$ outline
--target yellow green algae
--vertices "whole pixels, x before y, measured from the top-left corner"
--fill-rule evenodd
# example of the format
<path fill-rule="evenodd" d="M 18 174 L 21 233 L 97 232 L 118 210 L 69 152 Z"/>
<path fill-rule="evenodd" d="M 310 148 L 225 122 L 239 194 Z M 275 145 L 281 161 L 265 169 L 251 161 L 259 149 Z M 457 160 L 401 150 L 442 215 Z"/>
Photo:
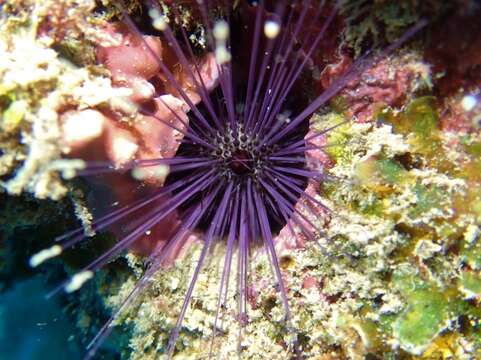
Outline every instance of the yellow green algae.
<path fill-rule="evenodd" d="M 364 359 L 366 355 L 388 359 L 404 358 L 423 359 L 471 359 L 481 356 L 480 316 L 481 280 L 480 175 L 475 170 L 481 161 L 475 150 L 480 139 L 479 134 L 463 135 L 462 141 L 453 145 L 452 134 L 439 132 L 437 111 L 431 97 L 422 97 L 413 100 L 401 110 L 385 109 L 379 113 L 377 123 L 350 123 L 339 127 L 328 134 L 328 143 L 341 144 L 327 149 L 335 164 L 329 171 L 337 180 L 323 183 L 319 196 L 332 210 L 331 218 L 316 220 L 326 233 L 302 249 L 283 251 L 279 254 L 293 315 L 292 323 L 286 324 L 283 319 L 283 310 L 266 255 L 260 250 L 253 253 L 250 279 L 253 289 L 248 307 L 249 319 L 241 340 L 242 357 L 252 359 L 285 359 L 292 355 L 292 340 L 296 335 L 306 359 Z M 130 343 L 132 359 L 161 359 L 176 320 L 200 250 L 194 246 L 175 266 L 159 273 L 131 311 L 121 318 L 120 323 L 128 324 L 133 328 Z M 187 312 L 174 357 L 180 359 L 196 359 L 208 356 L 217 301 L 224 250 L 219 244 L 200 276 L 192 302 Z M 236 358 L 239 348 L 239 327 L 235 289 L 232 284 L 212 351 L 223 359 Z M 107 297 L 107 302 L 114 310 L 135 283 L 134 278 L 120 286 L 120 291 Z M 344 118 L 335 112 L 314 118 L 320 129 L 337 123 Z M 129 254 L 129 261 L 139 277 L 142 273 L 142 259 Z M 315 279 L 316 286 L 304 287 L 306 277 Z"/>
<path fill-rule="evenodd" d="M 476 144 L 479 140 L 479 134 L 466 135 L 461 143 L 452 142 L 455 134 L 443 133 L 438 129 L 438 116 L 433 98 L 425 97 L 414 100 L 401 111 L 386 109 L 379 114 L 378 118 L 383 125 L 350 125 L 336 131 L 332 138 L 339 138 L 339 133 L 349 141 L 349 151 L 335 149 L 330 153 L 341 161 L 331 171 L 339 177 L 350 178 L 356 186 L 349 184 L 344 191 L 334 184 L 329 190 L 329 197 L 334 196 L 353 212 L 374 218 L 384 223 L 391 222 L 390 237 L 394 236 L 401 240 L 389 253 L 384 252 L 381 268 L 386 274 L 386 280 L 394 294 L 400 296 L 402 307 L 401 312 L 387 313 L 369 311 L 371 316 L 375 314 L 384 333 L 390 334 L 391 339 L 386 339 L 386 345 L 397 346 L 413 355 L 442 358 L 449 355 L 456 358 L 470 358 L 480 354 L 477 328 L 479 309 L 479 275 L 471 265 L 480 259 L 476 251 L 479 241 L 479 214 L 477 210 L 481 192 L 478 172 L 471 170 L 479 166 L 480 158 L 470 153 L 463 143 Z M 355 132 L 368 131 L 368 139 L 381 131 L 385 136 L 385 142 L 376 141 L 378 146 L 364 148 L 358 156 L 351 146 L 360 140 L 351 133 L 355 127 L 362 127 Z M 433 352 L 430 347 L 440 347 L 436 340 L 442 332 L 456 334 L 451 338 L 453 342 Z M 456 322 L 464 316 L 469 319 L 462 329 Z M 467 287 L 473 290 L 470 294 Z"/>

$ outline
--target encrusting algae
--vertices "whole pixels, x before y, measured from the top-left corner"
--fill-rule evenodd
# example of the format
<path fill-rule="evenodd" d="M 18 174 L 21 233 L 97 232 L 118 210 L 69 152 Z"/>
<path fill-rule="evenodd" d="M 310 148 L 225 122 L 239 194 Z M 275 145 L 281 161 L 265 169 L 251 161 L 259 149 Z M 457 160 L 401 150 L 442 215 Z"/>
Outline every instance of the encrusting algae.
<path fill-rule="evenodd" d="M 322 183 L 316 195 L 332 212 L 312 221 L 323 230 L 315 242 L 307 242 L 304 247 L 279 246 L 278 253 L 293 316 L 290 328 L 286 326 L 282 303 L 277 293 L 268 257 L 261 251 L 253 255 L 249 263 L 248 321 L 242 330 L 237 316 L 236 286 L 230 286 L 227 304 L 221 308 L 222 325 L 212 338 L 225 245 L 217 245 L 201 273 L 176 346 L 175 359 L 206 359 L 210 352 L 223 359 L 237 358 L 240 347 L 245 359 L 285 359 L 292 355 L 289 345 L 296 336 L 305 359 L 481 359 L 481 147 L 479 85 L 440 98 L 435 84 L 440 74 L 434 74 L 419 48 L 401 50 L 389 56 L 353 82 L 309 121 L 314 131 L 335 127 L 325 135 L 325 169 L 328 180 Z M 106 68 L 95 63 L 95 46 L 114 46 L 118 40 L 102 27 L 112 15 L 94 16 L 95 1 L 65 0 L 60 1 L 8 0 L 0 11 L 0 186 L 11 198 L 25 192 L 38 199 L 73 200 L 75 215 L 90 233 L 91 212 L 87 200 L 90 185 L 70 180 L 85 165 L 84 161 L 68 157 L 63 114 L 69 111 L 118 111 L 125 115 L 126 123 L 138 121 L 135 105 L 124 99 L 132 95 L 131 89 L 116 85 Z M 158 273 L 132 307 L 116 321 L 128 335 L 128 349 L 118 349 L 124 359 L 162 359 L 180 309 L 201 249 L 196 239 L 170 267 Z M 101 270 L 88 290 L 80 289 L 79 297 L 102 302 L 109 309 L 117 309 L 145 270 L 145 257 L 130 252 L 114 262 L 117 271 Z M 410 8 L 402 1 L 403 18 L 393 24 L 389 14 L 396 14 L 394 2 L 373 1 L 377 9 L 345 33 L 345 42 L 356 54 L 374 29 L 390 24 L 387 38 L 418 19 L 417 2 Z M 82 337 L 89 338 L 95 333 L 92 311 L 80 305 L 75 314 Z M 81 267 L 74 253 L 61 259 L 68 272 Z M 192 25 L 193 42 L 202 47 L 202 28 Z M 346 9 L 367 7 L 371 2 L 361 1 L 350 4 Z M 464 121 L 461 132 L 445 125 Z M 100 251 L 89 244 L 81 253 Z M 391 13 L 378 10 L 389 6 Z"/>

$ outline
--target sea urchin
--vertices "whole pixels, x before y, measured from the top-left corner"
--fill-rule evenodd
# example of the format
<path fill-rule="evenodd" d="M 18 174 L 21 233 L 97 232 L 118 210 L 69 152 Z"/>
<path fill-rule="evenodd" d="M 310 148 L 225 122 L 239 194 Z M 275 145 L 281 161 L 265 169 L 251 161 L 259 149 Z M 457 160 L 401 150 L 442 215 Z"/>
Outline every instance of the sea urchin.
<path fill-rule="evenodd" d="M 179 213 L 180 221 L 169 241 L 158 246 L 149 256 L 149 267 L 121 307 L 90 344 L 89 356 L 93 355 L 97 347 L 109 333 L 114 321 L 148 284 L 153 275 L 182 247 L 191 231 L 203 232 L 203 246 L 179 316 L 170 338 L 166 352 L 171 355 L 191 299 L 198 276 L 212 246 L 221 241 L 226 244 L 214 330 L 227 296 L 229 284 L 233 273 L 237 280 L 238 318 L 242 326 L 247 320 L 247 298 L 249 259 L 254 248 L 263 248 L 270 260 L 284 308 L 286 324 L 290 319 L 289 302 L 276 252 L 275 236 L 286 225 L 295 237 L 295 227 L 308 238 L 315 238 L 316 227 L 304 213 L 326 207 L 304 190 L 310 180 L 321 181 L 324 177 L 322 165 L 307 160 L 307 152 L 320 149 L 313 140 L 328 131 L 309 133 L 309 117 L 334 96 L 354 77 L 379 58 L 401 45 L 425 24 L 421 22 L 406 32 L 403 37 L 376 56 L 366 55 L 357 60 L 347 73 L 332 82 L 331 86 L 310 102 L 298 85 L 327 30 L 332 24 L 339 6 L 325 1 L 279 1 L 272 5 L 262 1 L 254 5 L 240 4 L 236 11 L 230 1 L 215 4 L 216 12 L 224 14 L 223 18 L 212 19 L 213 8 L 205 1 L 198 1 L 198 12 L 205 30 L 207 45 L 215 55 L 219 75 L 218 88 L 210 93 L 204 83 L 186 32 L 182 27 L 174 32 L 169 26 L 167 18 L 154 1 L 146 5 L 154 28 L 170 47 L 185 72 L 190 76 L 201 99 L 201 105 L 196 105 L 182 88 L 169 68 L 147 43 L 136 23 L 120 4 L 123 21 L 154 57 L 166 81 L 189 106 L 188 123 L 171 108 L 171 113 L 184 127 L 167 124 L 183 135 L 176 157 L 132 161 L 119 168 L 103 163 L 89 163 L 79 175 L 95 175 L 105 172 L 156 167 L 169 174 L 164 185 L 147 197 L 112 212 L 94 222 L 94 230 L 102 230 L 144 209 L 142 215 L 134 220 L 129 233 L 118 241 L 115 246 L 59 287 L 70 292 L 76 290 L 109 260 L 128 248 L 140 237 L 159 222 L 175 212 Z M 80 242 L 85 236 L 80 228 L 58 238 L 56 245 L 33 256 L 30 263 L 35 266 Z M 153 104 L 141 104 L 139 110 L 143 115 L 156 117 Z M 303 212 L 296 205 L 299 200 L 303 200 Z"/>

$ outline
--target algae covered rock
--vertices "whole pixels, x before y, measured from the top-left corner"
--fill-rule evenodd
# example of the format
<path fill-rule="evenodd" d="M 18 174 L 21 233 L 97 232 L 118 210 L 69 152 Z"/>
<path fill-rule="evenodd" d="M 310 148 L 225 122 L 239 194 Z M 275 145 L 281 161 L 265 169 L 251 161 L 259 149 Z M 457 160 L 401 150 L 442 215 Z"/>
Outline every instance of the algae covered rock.
<path fill-rule="evenodd" d="M 403 274 L 401 270 L 400 273 L 393 275 L 393 285 L 399 287 L 403 294 L 405 299 L 405 308 L 396 318 L 392 326 L 393 332 L 393 337 L 400 347 L 410 353 L 417 355 L 422 355 L 425 350 L 432 344 L 434 339 L 444 330 L 449 328 L 452 320 L 456 318 L 455 314 L 451 311 L 452 308 L 451 299 L 438 289 L 423 282 L 418 274 L 413 273 Z"/>

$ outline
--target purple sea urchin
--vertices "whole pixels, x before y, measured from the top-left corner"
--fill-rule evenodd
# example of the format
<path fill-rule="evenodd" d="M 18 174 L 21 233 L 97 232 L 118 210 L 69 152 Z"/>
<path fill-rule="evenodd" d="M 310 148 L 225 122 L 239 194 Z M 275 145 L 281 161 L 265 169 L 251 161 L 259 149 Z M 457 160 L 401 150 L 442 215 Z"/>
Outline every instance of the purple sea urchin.
<path fill-rule="evenodd" d="M 184 135 L 176 157 L 133 161 L 122 166 L 123 170 L 157 167 L 169 173 L 165 185 L 148 197 L 114 211 L 93 222 L 95 230 L 102 230 L 146 208 L 144 213 L 130 224 L 131 231 L 117 242 L 115 246 L 59 287 L 71 293 L 93 276 L 94 272 L 131 245 L 160 221 L 178 211 L 180 215 L 180 222 L 169 241 L 158 246 L 149 257 L 149 266 L 139 282 L 90 345 L 89 356 L 93 355 L 112 327 L 113 322 L 148 284 L 153 275 L 172 258 L 191 232 L 197 229 L 204 233 L 202 249 L 179 316 L 165 353 L 172 355 L 198 276 L 212 246 L 221 240 L 227 244 L 219 290 L 214 333 L 233 273 L 237 278 L 238 319 L 242 325 L 247 321 L 247 298 L 249 259 L 254 248 L 264 248 L 270 260 L 284 308 L 286 325 L 290 320 L 289 302 L 276 252 L 275 236 L 285 225 L 295 237 L 294 225 L 310 239 L 315 239 L 316 226 L 295 206 L 301 198 L 306 212 L 325 206 L 304 190 L 310 180 L 323 180 L 323 167 L 306 158 L 307 151 L 320 149 L 313 140 L 330 129 L 309 136 L 309 117 L 334 96 L 353 78 L 376 60 L 401 45 L 425 24 L 421 23 L 406 32 L 402 38 L 376 56 L 363 56 L 342 76 L 335 80 L 327 90 L 311 101 L 296 89 L 304 70 L 336 15 L 338 5 L 328 6 L 325 1 L 296 2 L 293 6 L 284 0 L 271 7 L 261 1 L 255 6 L 252 19 L 244 24 L 233 11 L 229 0 L 225 4 L 225 19 L 212 21 L 208 2 L 198 2 L 205 29 L 208 47 L 214 52 L 219 74 L 218 88 L 210 93 L 204 83 L 198 65 L 191 65 L 194 54 L 185 31 L 180 28 L 179 41 L 161 11 L 153 2 L 148 7 L 153 26 L 162 33 L 183 69 L 193 80 L 195 88 L 201 99 L 201 105 L 196 105 L 179 84 L 172 72 L 144 39 L 134 20 L 122 9 L 124 22 L 155 58 L 168 83 L 190 107 L 188 122 L 181 118 L 168 104 L 164 104 L 185 128 L 179 128 L 157 117 L 151 106 L 142 103 L 139 112 L 157 119 Z M 80 242 L 84 237 L 82 230 L 76 230 L 59 238 L 56 245 L 33 256 L 30 263 L 35 266 Z M 89 163 L 80 175 L 93 175 L 117 170 L 104 163 Z M 245 36 L 252 36 L 247 64 L 243 62 Z M 320 14 L 328 14 L 319 29 Z M 237 264 L 232 262 L 237 251 Z"/>

